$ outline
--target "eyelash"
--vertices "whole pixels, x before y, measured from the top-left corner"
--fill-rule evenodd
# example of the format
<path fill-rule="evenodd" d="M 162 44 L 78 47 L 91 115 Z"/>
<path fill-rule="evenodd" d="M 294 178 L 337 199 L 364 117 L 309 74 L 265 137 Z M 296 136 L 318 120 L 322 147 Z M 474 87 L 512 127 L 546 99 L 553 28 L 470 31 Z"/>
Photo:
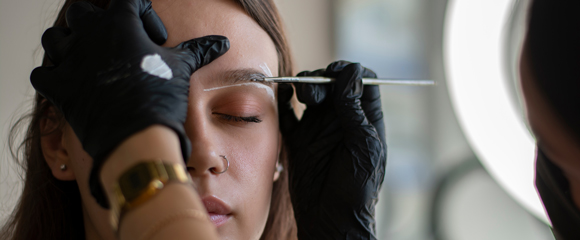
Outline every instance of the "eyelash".
<path fill-rule="evenodd" d="M 225 114 L 217 113 L 213 113 L 217 115 L 218 115 L 224 119 L 224 120 L 236 122 L 256 123 L 259 123 L 263 121 L 256 116 L 243 117 L 239 116 L 233 116 Z"/>

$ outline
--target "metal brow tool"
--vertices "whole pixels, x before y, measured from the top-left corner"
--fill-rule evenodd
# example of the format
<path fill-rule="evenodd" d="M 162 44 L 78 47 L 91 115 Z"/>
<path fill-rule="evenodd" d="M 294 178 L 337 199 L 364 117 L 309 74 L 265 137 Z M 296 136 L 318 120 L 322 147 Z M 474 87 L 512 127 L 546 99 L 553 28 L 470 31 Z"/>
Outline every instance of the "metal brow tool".
<path fill-rule="evenodd" d="M 390 79 L 364 78 L 362 80 L 364 85 L 393 85 L 416 86 L 428 86 L 435 85 L 435 81 L 431 80 L 424 80 Z M 334 82 L 335 80 L 334 78 L 318 77 L 266 77 L 262 79 L 258 79 L 258 81 L 263 80 L 263 81 L 279 83 L 304 83 L 325 84 Z"/>

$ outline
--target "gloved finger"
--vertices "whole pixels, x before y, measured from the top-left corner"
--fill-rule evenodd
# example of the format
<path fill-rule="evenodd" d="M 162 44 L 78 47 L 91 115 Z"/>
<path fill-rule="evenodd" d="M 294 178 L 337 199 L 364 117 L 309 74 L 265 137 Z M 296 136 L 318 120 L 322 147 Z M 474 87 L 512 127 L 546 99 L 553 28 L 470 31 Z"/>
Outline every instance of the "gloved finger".
<path fill-rule="evenodd" d="M 294 83 L 298 100 L 308 106 L 315 106 L 320 104 L 326 99 L 327 95 L 331 92 L 332 88 L 331 84 L 318 84 L 298 83 Z M 300 72 L 297 76 L 324 76 L 325 70 L 323 69 L 319 69 L 311 72 L 307 71 Z"/>
<path fill-rule="evenodd" d="M 363 67 L 359 63 L 355 63 L 349 64 L 343 67 L 340 63 L 335 64 L 331 64 L 327 73 L 332 76 L 336 78 L 335 87 L 335 95 L 334 93 L 335 102 L 340 105 L 343 103 L 356 104 L 360 105 L 360 98 L 361 98 L 363 89 L 362 80 Z"/>
<path fill-rule="evenodd" d="M 68 27 L 74 31 L 81 31 L 85 29 L 85 25 L 90 21 L 86 20 L 91 17 L 94 13 L 98 11 L 103 11 L 91 3 L 84 1 L 80 1 L 72 4 L 69 8 L 66 13 L 66 20 Z"/>
<path fill-rule="evenodd" d="M 230 45 L 229 41 L 226 37 L 217 35 L 211 35 L 190 40 L 182 43 L 178 45 L 175 49 L 185 50 L 188 59 L 184 60 L 189 64 L 191 71 L 190 75 L 198 69 L 208 64 L 219 57 L 226 53 L 229 49 Z"/>
<path fill-rule="evenodd" d="M 71 29 L 64 27 L 51 27 L 43 33 L 41 42 L 44 49 L 51 62 L 55 65 L 59 65 L 64 59 L 68 52 L 69 48 L 68 40 L 67 42 L 65 38 L 71 34 Z"/>
<path fill-rule="evenodd" d="M 291 104 L 291 99 L 293 95 L 293 88 L 291 84 L 285 83 L 278 83 L 278 105 L 279 123 L 280 130 L 284 137 L 288 135 L 288 134 L 292 133 L 298 123 L 298 120 L 294 112 L 294 110 Z"/>
<path fill-rule="evenodd" d="M 151 40 L 155 43 L 159 45 L 163 44 L 167 39 L 167 32 L 161 20 L 152 7 L 152 2 L 149 0 L 113 0 L 110 5 L 109 10 L 117 12 L 122 12 L 127 13 L 140 18 L 143 25 L 144 29 Z"/>
<path fill-rule="evenodd" d="M 143 25 L 150 39 L 156 44 L 161 45 L 167 40 L 168 34 L 166 29 L 161 20 L 152 7 L 151 2 L 149 4 L 141 15 L 141 20 L 143 21 Z"/>
<path fill-rule="evenodd" d="M 360 104 L 367 121 L 371 123 L 375 128 L 382 142 L 385 143 L 385 130 L 381 106 L 379 87 L 370 85 L 362 86 L 362 91 L 360 98 Z M 356 72 L 357 78 L 361 78 L 361 85 L 363 77 L 370 78 L 376 78 L 376 73 L 369 69 L 361 66 L 357 63 L 358 67 L 354 67 L 353 63 L 346 61 L 337 61 L 332 63 L 326 68 L 326 76 L 337 78 L 338 83 L 338 78 L 342 78 L 349 75 L 346 70 L 348 68 L 354 68 L 358 69 Z M 339 96 L 345 92 L 337 91 L 336 90 L 335 97 Z M 340 81 L 339 85 L 345 81 Z"/>
<path fill-rule="evenodd" d="M 139 17 L 143 15 L 147 10 L 147 8 L 151 7 L 151 1 L 149 0 L 111 0 L 109 7 L 109 10 L 125 12 L 133 14 Z"/>
<path fill-rule="evenodd" d="M 377 74 L 373 71 L 365 67 L 363 67 L 363 71 L 362 76 L 364 78 L 377 78 Z"/>
<path fill-rule="evenodd" d="M 381 101 L 380 97 L 380 93 L 379 86 L 373 85 L 365 85 L 363 91 L 361 99 L 361 106 L 367 119 L 374 127 L 379 135 L 380 138 L 383 143 L 386 143 L 385 127 Z"/>
<path fill-rule="evenodd" d="M 48 99 L 51 94 L 51 90 L 54 83 L 50 80 L 55 78 L 54 67 L 37 67 L 31 72 L 30 79 L 31 83 L 35 90 L 43 96 Z"/>
<path fill-rule="evenodd" d="M 361 105 L 364 112 L 368 120 L 375 128 L 382 142 L 386 144 L 385 128 L 381 103 L 380 94 L 380 90 L 379 86 L 373 85 L 365 85 L 363 89 L 363 93 L 361 99 Z M 373 71 L 367 68 L 363 68 L 362 77 L 367 78 L 375 78 L 378 76 Z"/>
<path fill-rule="evenodd" d="M 383 168 L 373 167 L 376 171 L 383 171 L 384 167 L 384 161 L 386 154 L 386 145 L 384 141 L 379 135 L 376 128 L 369 122 L 361 105 L 361 99 L 363 92 L 362 76 L 364 72 L 364 68 L 358 63 L 347 64 L 336 76 L 334 102 L 337 115 L 348 140 L 345 143 L 348 149 L 362 150 L 367 154 L 372 154 L 368 158 L 364 158 L 376 164 L 378 160 Z M 342 67 L 338 64 L 333 67 Z"/>
<path fill-rule="evenodd" d="M 335 61 L 328 65 L 325 71 L 325 75 L 326 77 L 337 78 L 339 74 L 341 74 L 343 69 L 347 66 L 354 63 L 342 60 L 341 60 L 339 61 Z"/>
<path fill-rule="evenodd" d="M 357 63 L 352 63 L 343 67 L 338 64 L 331 64 L 334 69 L 341 67 L 341 71 L 326 71 L 332 73 L 336 77 L 335 90 L 333 98 L 338 117 L 341 123 L 346 130 L 357 129 L 364 125 L 369 125 L 369 123 L 362 108 L 360 99 L 362 95 L 363 91 L 362 79 L 363 67 Z"/>

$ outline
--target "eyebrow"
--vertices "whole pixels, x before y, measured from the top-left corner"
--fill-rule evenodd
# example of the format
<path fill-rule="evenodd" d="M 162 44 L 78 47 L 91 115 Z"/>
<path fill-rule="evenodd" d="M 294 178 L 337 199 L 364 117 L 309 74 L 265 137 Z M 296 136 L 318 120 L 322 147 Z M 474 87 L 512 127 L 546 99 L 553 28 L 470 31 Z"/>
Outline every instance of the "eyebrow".
<path fill-rule="evenodd" d="M 263 84 L 269 87 L 272 87 L 272 82 L 262 81 L 267 76 L 263 73 L 256 69 L 249 68 L 245 68 L 241 69 L 230 70 L 220 73 L 215 80 L 217 86 L 225 86 L 243 83 L 254 82 Z"/>

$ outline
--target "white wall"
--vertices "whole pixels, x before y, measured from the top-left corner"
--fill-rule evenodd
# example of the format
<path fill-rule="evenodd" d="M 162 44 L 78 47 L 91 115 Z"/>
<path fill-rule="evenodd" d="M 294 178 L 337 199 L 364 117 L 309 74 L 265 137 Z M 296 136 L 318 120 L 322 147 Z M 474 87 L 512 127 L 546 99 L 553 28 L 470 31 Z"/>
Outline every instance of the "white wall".
<path fill-rule="evenodd" d="M 29 81 L 29 74 L 34 67 L 40 64 L 40 38 L 43 31 L 54 19 L 59 4 L 59 0 L 0 0 L 0 145 L 0 220 L 11 212 L 20 192 L 19 179 L 14 162 L 10 155 L 7 145 L 8 134 L 11 124 L 30 108 L 33 96 L 33 91 Z"/>
<path fill-rule="evenodd" d="M 334 49 L 333 14 L 333 4 L 331 0 L 275 0 L 283 18 L 286 28 L 293 54 L 296 60 L 295 69 L 296 73 L 305 70 L 313 70 L 326 67 L 329 63 L 333 61 L 335 56 Z"/>

